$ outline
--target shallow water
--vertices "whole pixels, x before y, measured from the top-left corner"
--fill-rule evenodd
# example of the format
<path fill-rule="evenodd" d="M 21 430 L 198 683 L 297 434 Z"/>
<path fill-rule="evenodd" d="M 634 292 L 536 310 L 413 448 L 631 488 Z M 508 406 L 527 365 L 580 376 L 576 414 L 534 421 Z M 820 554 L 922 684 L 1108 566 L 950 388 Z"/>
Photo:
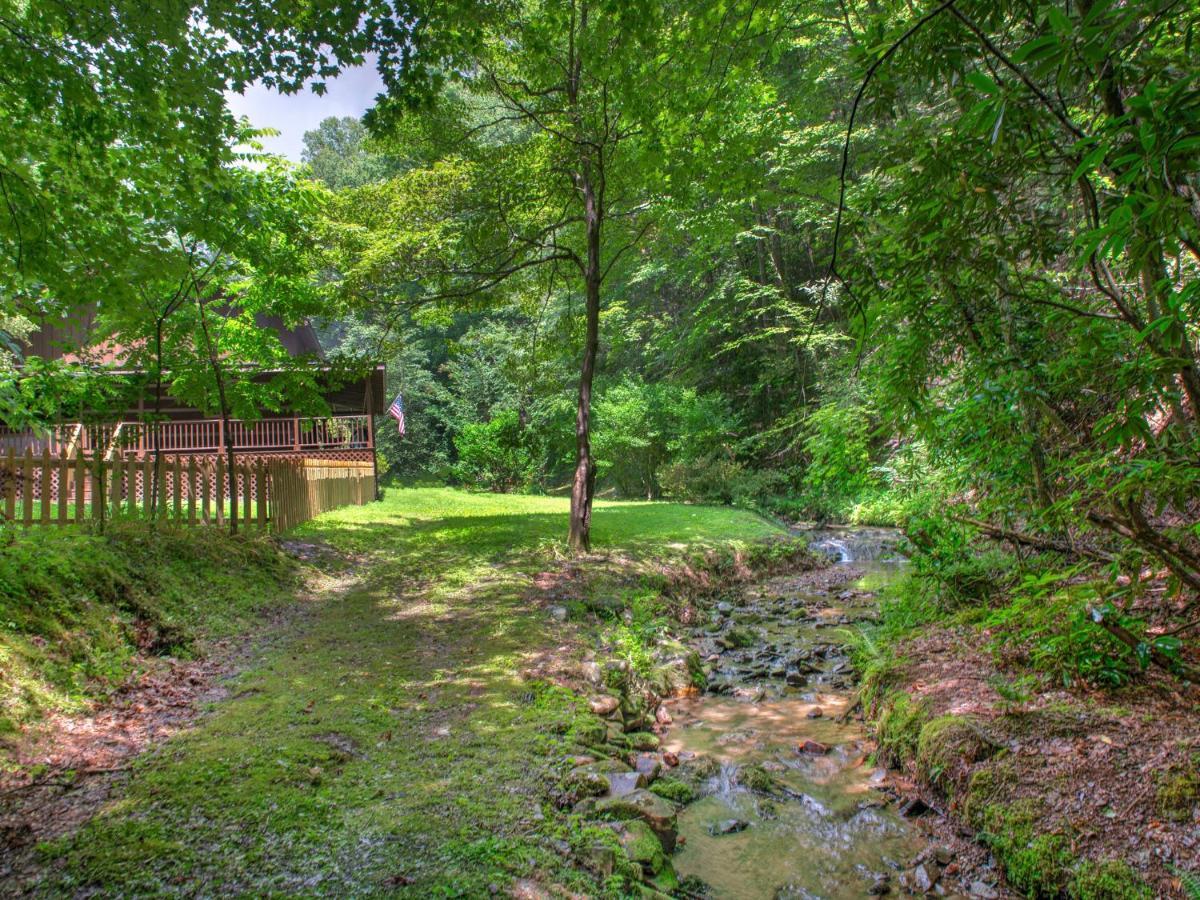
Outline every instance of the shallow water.
<path fill-rule="evenodd" d="M 861 726 L 836 722 L 852 694 L 848 665 L 832 627 L 872 612 L 872 600 L 857 593 L 875 591 L 898 575 L 897 564 L 873 561 L 855 567 L 866 570 L 859 580 L 831 591 L 799 590 L 792 579 L 775 579 L 747 591 L 727 614 L 698 631 L 696 641 L 717 672 L 720 693 L 670 701 L 674 723 L 664 740 L 668 750 L 708 755 L 721 763 L 720 771 L 703 786 L 702 797 L 679 813 L 679 831 L 684 840 L 672 860 L 681 876 L 697 876 L 712 888 L 712 897 L 745 900 L 781 898 L 861 898 L 880 877 L 892 876 L 920 850 L 924 843 L 911 826 L 883 804 L 874 788 L 884 774 L 867 763 Z M 738 783 L 739 771 L 751 763 L 765 767 L 786 790 L 772 798 L 753 793 Z M 757 641 L 751 648 L 722 650 L 718 641 L 732 626 L 750 631 Z M 745 820 L 744 831 L 714 835 L 710 830 L 729 819 Z M 779 669 L 807 668 L 806 683 L 789 685 Z M 830 747 L 826 755 L 801 753 L 796 748 L 808 739 Z M 855 535 L 842 532 L 837 536 L 853 560 Z M 869 545 L 878 548 L 881 529 L 870 529 Z M 820 718 L 809 717 L 819 707 Z"/>

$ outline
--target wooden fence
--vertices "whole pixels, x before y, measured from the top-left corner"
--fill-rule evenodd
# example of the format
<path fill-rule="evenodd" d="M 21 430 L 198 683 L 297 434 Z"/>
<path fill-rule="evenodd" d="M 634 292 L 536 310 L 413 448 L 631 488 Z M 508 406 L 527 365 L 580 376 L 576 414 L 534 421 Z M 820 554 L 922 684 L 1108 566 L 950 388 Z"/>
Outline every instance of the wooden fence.
<path fill-rule="evenodd" d="M 47 448 L 37 455 L 30 449 L 18 456 L 11 448 L 0 461 L 0 500 L 4 522 L 25 525 L 61 525 L 117 519 L 151 519 L 185 525 L 226 525 L 235 512 L 240 523 L 281 533 L 338 506 L 363 504 L 376 498 L 374 473 L 371 463 L 287 457 L 236 458 L 231 470 L 223 456 L 162 456 L 158 468 L 150 454 L 142 459 L 90 457 L 69 454 L 66 449 L 53 456 Z"/>

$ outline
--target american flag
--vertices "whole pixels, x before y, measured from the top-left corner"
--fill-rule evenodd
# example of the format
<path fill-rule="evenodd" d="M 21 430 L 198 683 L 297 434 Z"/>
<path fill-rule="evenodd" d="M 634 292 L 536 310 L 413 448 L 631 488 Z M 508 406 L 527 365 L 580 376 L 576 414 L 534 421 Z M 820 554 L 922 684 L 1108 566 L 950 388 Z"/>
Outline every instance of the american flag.
<path fill-rule="evenodd" d="M 397 421 L 399 435 L 404 436 L 406 432 L 406 427 L 405 412 L 402 394 L 398 394 L 388 410 L 388 415 L 392 416 Z"/>

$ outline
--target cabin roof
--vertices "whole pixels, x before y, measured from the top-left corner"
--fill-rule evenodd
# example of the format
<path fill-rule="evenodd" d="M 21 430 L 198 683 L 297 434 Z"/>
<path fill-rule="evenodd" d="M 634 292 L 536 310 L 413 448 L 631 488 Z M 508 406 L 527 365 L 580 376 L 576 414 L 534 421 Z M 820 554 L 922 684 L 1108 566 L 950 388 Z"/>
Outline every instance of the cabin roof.
<path fill-rule="evenodd" d="M 46 318 L 27 339 L 27 354 L 53 360 L 77 361 L 77 351 L 92 344 L 90 336 L 95 324 L 96 310 L 94 304 L 65 317 Z M 284 349 L 293 357 L 309 355 L 323 358 L 324 352 L 314 328 L 307 321 L 289 328 L 278 315 L 260 313 L 255 316 L 259 328 L 275 330 Z M 121 345 L 106 343 L 92 346 L 91 358 L 101 363 L 120 363 L 124 356 L 124 349 Z"/>

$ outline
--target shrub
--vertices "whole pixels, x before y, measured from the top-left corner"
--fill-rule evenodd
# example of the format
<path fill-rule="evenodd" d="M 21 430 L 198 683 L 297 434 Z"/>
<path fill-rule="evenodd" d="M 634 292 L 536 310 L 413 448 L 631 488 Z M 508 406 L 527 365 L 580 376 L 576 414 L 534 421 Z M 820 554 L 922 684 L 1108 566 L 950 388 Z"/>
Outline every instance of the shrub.
<path fill-rule="evenodd" d="M 499 413 L 487 422 L 467 424 L 454 439 L 459 458 L 455 470 L 457 477 L 466 485 L 504 493 L 527 488 L 533 480 L 537 466 L 538 455 L 532 430 L 523 427 L 516 410 L 508 410 Z"/>

